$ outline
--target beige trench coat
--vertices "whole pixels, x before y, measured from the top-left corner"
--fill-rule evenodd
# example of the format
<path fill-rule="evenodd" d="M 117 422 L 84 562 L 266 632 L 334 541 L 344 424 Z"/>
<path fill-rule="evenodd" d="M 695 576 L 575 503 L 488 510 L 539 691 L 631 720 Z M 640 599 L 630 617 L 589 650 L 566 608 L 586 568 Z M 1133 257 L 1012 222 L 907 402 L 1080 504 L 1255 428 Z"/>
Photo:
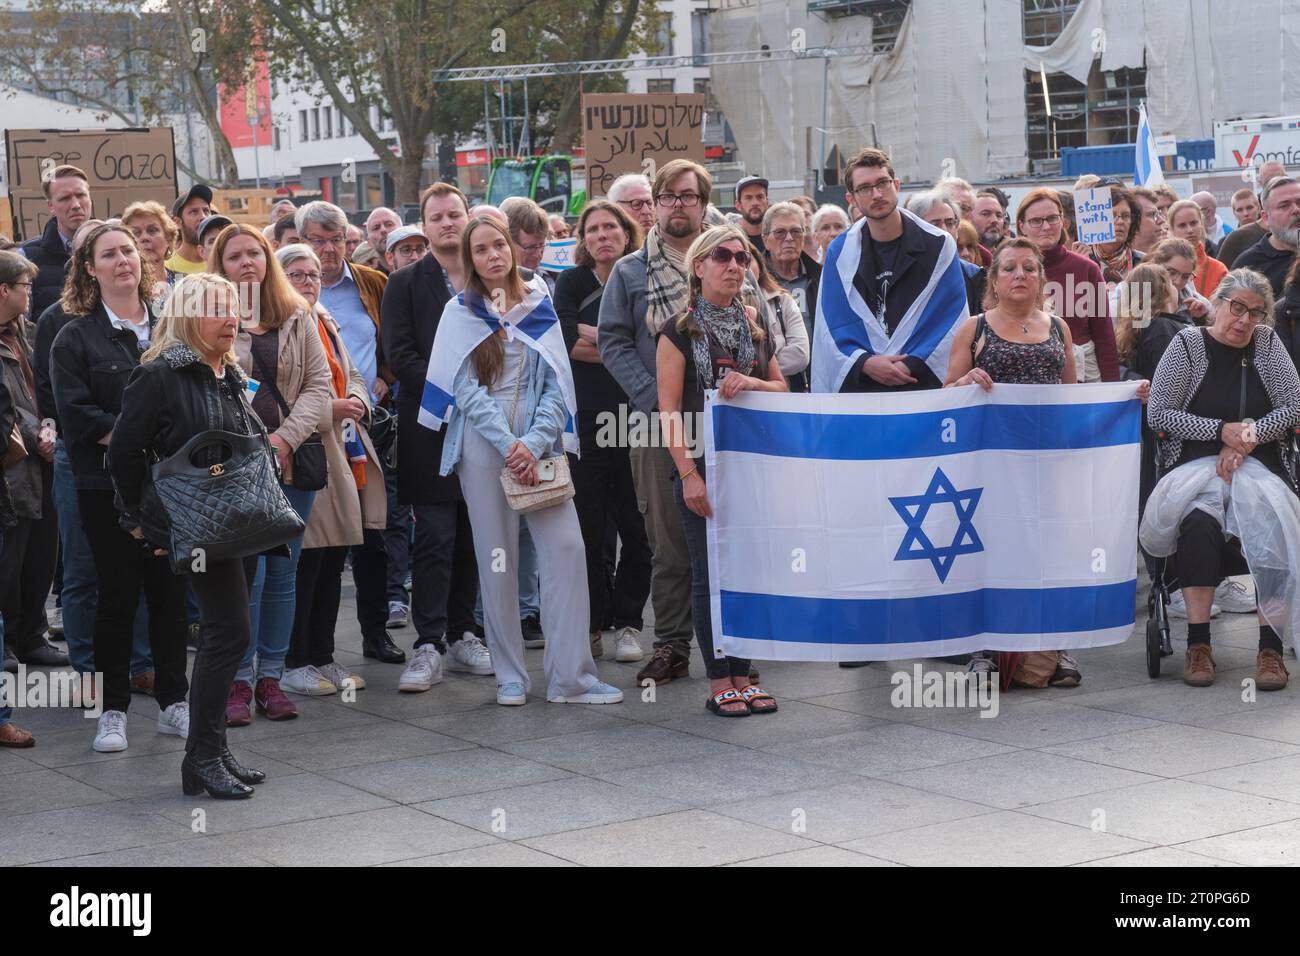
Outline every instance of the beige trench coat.
<path fill-rule="evenodd" d="M 365 468 L 366 484 L 359 495 L 348 460 L 343 438 L 344 423 L 334 423 L 332 416 L 333 389 L 331 385 L 331 401 L 327 402 L 317 426 L 325 448 L 329 474 L 327 487 L 316 493 L 304 538 L 303 548 L 315 548 L 362 544 L 363 530 L 384 530 L 387 522 L 387 498 L 384 479 L 375 450 L 364 427 L 357 427 L 367 458 Z M 337 325 L 324 309 L 318 306 L 320 314 L 339 346 L 339 359 L 348 381 L 348 397 L 359 398 L 366 406 L 368 415 L 371 407 L 369 389 L 348 355 Z"/>

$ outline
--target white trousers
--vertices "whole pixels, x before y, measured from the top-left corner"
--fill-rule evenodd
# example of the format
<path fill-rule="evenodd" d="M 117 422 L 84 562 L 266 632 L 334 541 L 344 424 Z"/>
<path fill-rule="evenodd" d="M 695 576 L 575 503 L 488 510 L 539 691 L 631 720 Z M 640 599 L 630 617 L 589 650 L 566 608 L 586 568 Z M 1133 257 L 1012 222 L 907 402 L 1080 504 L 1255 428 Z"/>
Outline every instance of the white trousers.
<path fill-rule="evenodd" d="M 484 626 L 498 685 L 515 682 L 530 690 L 519 616 L 517 572 L 520 515 L 508 507 L 499 477 L 504 464 L 503 456 L 467 422 L 465 429 L 461 459 L 456 468 L 471 521 L 484 615 Z M 598 680 L 589 639 L 590 612 L 584 543 L 573 500 L 528 514 L 526 519 L 538 556 L 541 616 L 546 639 L 542 662 L 548 685 L 547 696 L 569 696 L 583 693 Z"/>

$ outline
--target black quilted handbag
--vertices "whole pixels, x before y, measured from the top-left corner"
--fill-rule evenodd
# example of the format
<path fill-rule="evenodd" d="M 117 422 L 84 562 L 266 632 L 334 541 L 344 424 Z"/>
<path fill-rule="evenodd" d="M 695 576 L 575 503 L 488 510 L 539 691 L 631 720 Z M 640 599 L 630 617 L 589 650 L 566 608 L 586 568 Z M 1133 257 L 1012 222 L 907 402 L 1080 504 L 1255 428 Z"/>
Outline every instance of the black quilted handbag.
<path fill-rule="evenodd" d="M 152 466 L 152 481 L 141 491 L 141 528 L 148 540 L 167 549 L 173 572 L 180 574 L 199 570 L 202 562 L 237 559 L 275 549 L 302 534 L 306 526 L 284 494 L 277 477 L 275 464 L 264 438 L 221 431 L 206 431 L 194 436 L 174 454 Z M 208 464 L 195 464 L 197 458 Z"/>

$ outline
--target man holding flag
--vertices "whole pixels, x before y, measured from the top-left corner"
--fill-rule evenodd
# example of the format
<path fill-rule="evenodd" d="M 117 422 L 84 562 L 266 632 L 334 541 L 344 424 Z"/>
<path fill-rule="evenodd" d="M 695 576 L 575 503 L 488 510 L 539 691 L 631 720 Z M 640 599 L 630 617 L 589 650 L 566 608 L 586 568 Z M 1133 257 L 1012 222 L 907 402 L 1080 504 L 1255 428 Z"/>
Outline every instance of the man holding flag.
<path fill-rule="evenodd" d="M 846 164 L 847 199 L 862 217 L 828 246 L 817 304 L 812 363 L 814 392 L 863 392 L 940 388 L 946 374 L 948 350 L 956 329 L 968 315 L 964 277 L 954 238 L 898 207 L 899 184 L 886 153 L 866 147 Z"/>
<path fill-rule="evenodd" d="M 957 328 L 969 317 L 964 274 L 953 237 L 898 207 L 899 184 L 886 153 L 867 147 L 852 157 L 846 167 L 847 200 L 860 214 L 853 226 L 828 245 L 817 302 L 812 364 L 812 392 L 881 392 L 940 388 L 946 376 L 949 348 Z M 865 666 L 865 662 L 841 662 L 844 667 Z"/>

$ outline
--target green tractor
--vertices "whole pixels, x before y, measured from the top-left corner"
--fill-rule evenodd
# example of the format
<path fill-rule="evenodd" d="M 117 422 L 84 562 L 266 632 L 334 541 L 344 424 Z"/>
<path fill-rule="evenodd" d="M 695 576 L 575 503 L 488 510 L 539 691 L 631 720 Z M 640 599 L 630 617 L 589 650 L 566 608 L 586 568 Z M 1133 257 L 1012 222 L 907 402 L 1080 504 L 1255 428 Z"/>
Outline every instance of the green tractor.
<path fill-rule="evenodd" d="M 535 201 L 549 214 L 557 214 L 571 218 L 579 215 L 586 202 L 585 182 L 575 182 L 575 166 L 579 161 L 569 155 L 547 155 L 521 158 L 494 158 L 488 183 L 485 202 L 498 207 L 503 200 L 513 196 L 523 196 Z"/>

